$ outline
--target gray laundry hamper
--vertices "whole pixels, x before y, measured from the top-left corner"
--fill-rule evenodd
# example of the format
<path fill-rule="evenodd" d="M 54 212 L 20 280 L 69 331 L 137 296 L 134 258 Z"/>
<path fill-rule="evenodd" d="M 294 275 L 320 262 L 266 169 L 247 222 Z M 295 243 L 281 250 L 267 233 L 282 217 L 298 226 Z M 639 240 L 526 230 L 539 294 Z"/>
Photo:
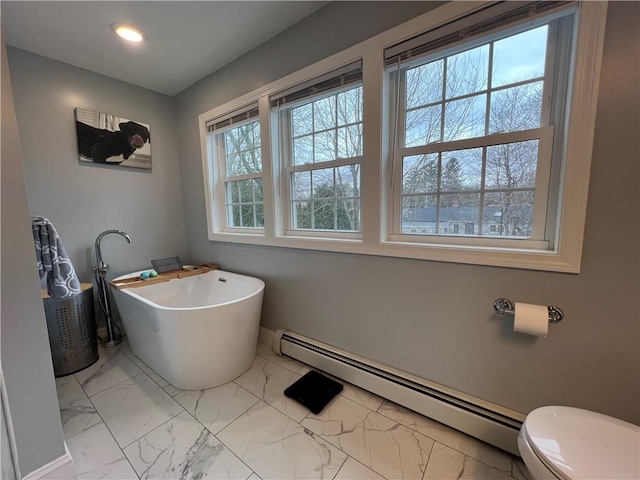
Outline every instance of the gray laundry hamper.
<path fill-rule="evenodd" d="M 82 283 L 80 293 L 72 297 L 63 299 L 51 299 L 44 288 L 42 293 L 55 377 L 72 374 L 87 367 L 98 360 L 97 336 L 93 296 L 93 286 L 89 283 Z"/>

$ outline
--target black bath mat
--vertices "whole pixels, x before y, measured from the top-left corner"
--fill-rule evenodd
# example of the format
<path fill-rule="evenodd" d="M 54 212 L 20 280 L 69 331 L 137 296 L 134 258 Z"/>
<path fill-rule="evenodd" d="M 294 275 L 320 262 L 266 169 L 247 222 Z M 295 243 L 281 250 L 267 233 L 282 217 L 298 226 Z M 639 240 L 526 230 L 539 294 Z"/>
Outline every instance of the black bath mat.
<path fill-rule="evenodd" d="M 317 414 L 343 389 L 343 385 L 315 371 L 310 371 L 297 381 L 288 387 L 284 392 L 285 396 L 294 399 L 309 409 L 312 413 Z"/>

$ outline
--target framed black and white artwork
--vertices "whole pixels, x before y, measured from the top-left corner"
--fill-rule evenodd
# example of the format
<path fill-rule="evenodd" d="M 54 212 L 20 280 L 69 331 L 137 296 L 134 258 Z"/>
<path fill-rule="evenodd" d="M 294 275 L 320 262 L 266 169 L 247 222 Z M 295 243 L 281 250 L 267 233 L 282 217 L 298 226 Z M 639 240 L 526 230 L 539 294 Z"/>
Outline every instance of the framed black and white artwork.
<path fill-rule="evenodd" d="M 140 122 L 106 113 L 77 108 L 75 108 L 75 119 L 79 160 L 85 162 L 92 162 L 97 164 L 146 169 L 151 169 L 151 139 L 148 125 Z"/>

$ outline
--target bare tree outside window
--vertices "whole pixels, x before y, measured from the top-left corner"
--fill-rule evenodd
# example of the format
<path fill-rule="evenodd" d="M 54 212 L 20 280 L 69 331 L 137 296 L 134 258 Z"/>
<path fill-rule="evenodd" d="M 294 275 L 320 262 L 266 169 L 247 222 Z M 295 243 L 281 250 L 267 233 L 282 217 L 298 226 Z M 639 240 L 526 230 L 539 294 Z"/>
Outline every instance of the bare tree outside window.
<path fill-rule="evenodd" d="M 259 122 L 254 122 L 239 126 L 218 134 L 218 140 L 224 153 L 224 163 L 226 170 L 225 190 L 226 194 L 227 222 L 230 227 L 251 228 L 264 228 L 264 222 L 262 173 L 262 166 L 260 144 L 260 129 Z M 253 175 L 253 178 L 246 178 L 247 175 Z"/>
<path fill-rule="evenodd" d="M 531 236 L 539 141 L 529 140 L 457 150 L 446 150 L 446 142 L 486 137 L 494 134 L 525 131 L 539 128 L 541 124 L 543 84 L 547 25 L 402 71 L 400 81 L 404 87 L 401 96 L 401 148 L 435 144 L 444 145 L 435 153 L 405 156 L 402 161 L 402 233 L 423 233 L 428 230 L 440 234 L 507 236 L 525 238 Z M 514 57 L 512 52 L 523 48 L 529 56 Z"/>
<path fill-rule="evenodd" d="M 299 229 L 350 231 L 360 231 L 360 166 L 359 159 L 362 155 L 362 87 L 358 86 L 291 109 L 292 154 L 291 163 L 294 167 L 346 159 L 356 159 L 358 162 L 327 168 L 312 168 L 307 171 L 296 171 L 291 174 L 293 227 Z"/>

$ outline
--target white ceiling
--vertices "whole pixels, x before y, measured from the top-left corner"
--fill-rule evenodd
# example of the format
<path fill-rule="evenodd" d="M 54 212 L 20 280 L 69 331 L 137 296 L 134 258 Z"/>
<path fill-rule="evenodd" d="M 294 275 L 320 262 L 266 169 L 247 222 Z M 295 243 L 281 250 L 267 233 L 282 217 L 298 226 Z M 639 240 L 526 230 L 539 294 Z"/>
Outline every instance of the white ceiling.
<path fill-rule="evenodd" d="M 8 45 L 22 49 L 152 90 L 173 96 L 204 77 L 244 54 L 325 5 L 327 1 L 12 1 L 2 0 L 2 28 Z M 147 39 L 142 45 L 130 44 L 114 35 L 110 28 L 112 22 L 130 23 L 146 33 Z"/>

